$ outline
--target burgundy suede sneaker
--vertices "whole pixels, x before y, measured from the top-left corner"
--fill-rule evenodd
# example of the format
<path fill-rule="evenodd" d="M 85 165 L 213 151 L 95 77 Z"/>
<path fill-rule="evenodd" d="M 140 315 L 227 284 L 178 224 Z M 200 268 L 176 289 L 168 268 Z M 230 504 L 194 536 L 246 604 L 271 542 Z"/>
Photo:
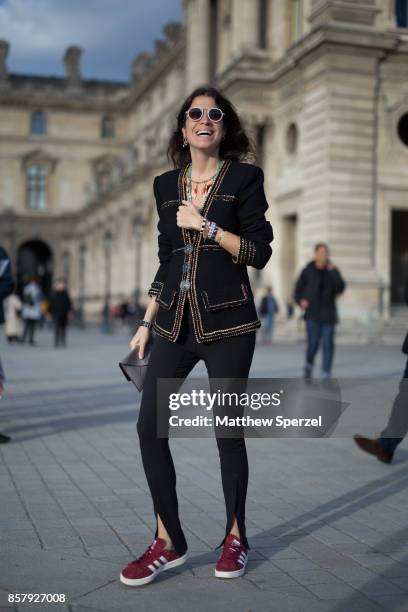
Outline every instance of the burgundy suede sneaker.
<path fill-rule="evenodd" d="M 126 566 L 122 571 L 120 575 L 120 581 L 124 584 L 130 586 L 140 586 L 149 583 L 155 579 L 157 575 L 163 571 L 182 565 L 187 560 L 187 553 L 181 556 L 174 550 L 165 550 L 166 540 L 157 537 L 144 553 L 137 559 Z"/>
<path fill-rule="evenodd" d="M 217 562 L 215 570 L 215 576 L 219 578 L 236 578 L 241 576 L 244 574 L 248 558 L 248 551 L 237 536 L 230 534 L 225 539 L 223 550 Z"/>

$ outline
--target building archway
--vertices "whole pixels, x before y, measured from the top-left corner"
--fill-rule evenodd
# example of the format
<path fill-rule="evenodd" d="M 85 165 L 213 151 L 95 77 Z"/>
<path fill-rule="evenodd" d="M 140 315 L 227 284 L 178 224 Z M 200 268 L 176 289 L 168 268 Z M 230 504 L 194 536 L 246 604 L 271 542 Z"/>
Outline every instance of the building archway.
<path fill-rule="evenodd" d="M 17 288 L 18 293 L 20 293 L 28 279 L 35 277 L 37 280 L 45 296 L 48 297 L 50 294 L 52 286 L 53 266 L 53 255 L 49 246 L 44 242 L 40 240 L 29 240 L 20 245 L 17 254 L 17 270 L 16 274 Z"/>

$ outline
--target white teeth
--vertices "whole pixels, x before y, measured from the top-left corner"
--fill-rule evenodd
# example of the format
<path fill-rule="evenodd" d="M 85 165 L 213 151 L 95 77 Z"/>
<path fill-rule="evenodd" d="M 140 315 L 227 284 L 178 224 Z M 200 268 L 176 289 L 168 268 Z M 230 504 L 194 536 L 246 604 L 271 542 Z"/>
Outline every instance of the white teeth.
<path fill-rule="evenodd" d="M 205 131 L 200 131 L 196 134 L 201 135 L 211 135 L 211 132 Z"/>

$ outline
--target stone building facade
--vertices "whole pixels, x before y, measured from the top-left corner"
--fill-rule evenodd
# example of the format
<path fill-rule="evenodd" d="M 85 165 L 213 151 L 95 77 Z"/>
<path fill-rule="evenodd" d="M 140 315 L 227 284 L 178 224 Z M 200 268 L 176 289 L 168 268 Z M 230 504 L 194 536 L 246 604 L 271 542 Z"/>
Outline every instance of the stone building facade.
<path fill-rule="evenodd" d="M 185 24 L 167 24 L 153 54 L 140 53 L 133 62 L 128 83 L 83 80 L 80 73 L 80 49 L 71 46 L 64 55 L 65 78 L 32 77 L 7 72 L 8 42 L 0 42 L 0 240 L 15 258 L 21 284 L 23 273 L 39 273 L 47 290 L 53 276 L 66 276 L 73 296 L 90 316 L 100 311 L 103 304 L 139 293 L 144 301 L 157 266 L 157 220 L 152 191 L 153 176 L 168 169 L 165 149 L 181 102 L 194 86 L 209 82 L 219 86 L 237 107 L 256 145 L 258 164 L 264 168 L 266 193 L 271 207 L 267 213 L 275 231 L 274 254 L 264 271 L 250 270 L 255 290 L 272 283 L 282 304 L 290 296 L 297 273 L 311 257 L 313 246 L 318 240 L 330 243 L 333 261 L 341 268 L 349 287 L 339 305 L 343 319 L 388 319 L 403 303 L 403 281 L 408 272 L 408 15 L 407 0 L 184 0 Z"/>

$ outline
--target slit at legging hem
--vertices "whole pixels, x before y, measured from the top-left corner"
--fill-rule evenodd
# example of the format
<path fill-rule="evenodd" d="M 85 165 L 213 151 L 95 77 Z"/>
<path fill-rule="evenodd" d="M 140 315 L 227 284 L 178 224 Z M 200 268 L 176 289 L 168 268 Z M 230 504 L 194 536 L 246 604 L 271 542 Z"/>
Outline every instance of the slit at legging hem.
<path fill-rule="evenodd" d="M 176 489 L 176 473 L 169 445 L 169 438 L 157 438 L 157 379 L 162 378 L 180 378 L 180 386 L 200 359 L 204 360 L 209 378 L 234 378 L 243 379 L 243 385 L 248 377 L 256 342 L 256 332 L 252 331 L 242 335 L 222 339 L 207 343 L 196 343 L 190 309 L 187 299 L 180 334 L 176 343 L 156 335 L 145 380 L 137 426 L 143 466 L 152 498 L 155 517 L 159 515 L 168 534 L 178 554 L 184 554 L 187 549 L 187 542 L 180 522 Z M 249 548 L 245 527 L 245 505 L 248 482 L 248 462 L 244 437 L 234 438 L 226 438 L 216 437 L 221 469 L 221 478 L 227 517 L 225 536 L 220 545 L 224 543 L 225 537 L 231 530 L 235 515 L 243 543 Z M 155 538 L 158 533 L 156 521 Z"/>

